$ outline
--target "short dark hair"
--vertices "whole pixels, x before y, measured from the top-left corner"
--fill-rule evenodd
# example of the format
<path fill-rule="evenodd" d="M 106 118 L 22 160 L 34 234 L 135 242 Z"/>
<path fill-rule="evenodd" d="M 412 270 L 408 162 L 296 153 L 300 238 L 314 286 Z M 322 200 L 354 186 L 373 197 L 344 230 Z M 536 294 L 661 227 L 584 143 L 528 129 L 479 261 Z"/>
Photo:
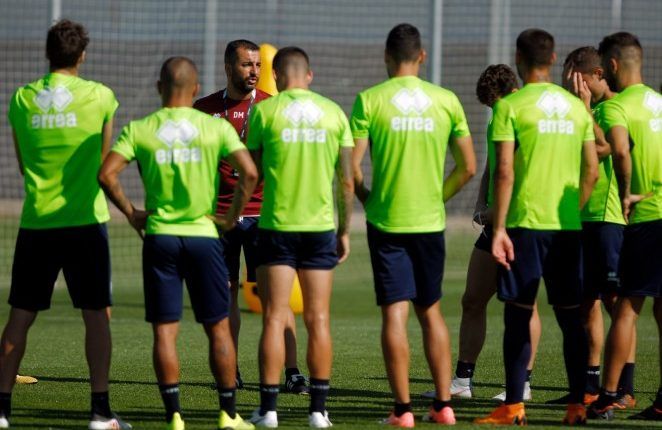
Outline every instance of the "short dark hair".
<path fill-rule="evenodd" d="M 584 73 L 590 72 L 595 68 L 601 67 L 601 60 L 598 52 L 593 46 L 584 46 L 576 49 L 569 53 L 564 62 L 564 68 L 571 67 L 576 71 Z"/>
<path fill-rule="evenodd" d="M 46 56 L 50 63 L 51 69 L 74 67 L 89 43 L 89 39 L 87 31 L 83 25 L 66 19 L 59 21 L 50 28 L 47 34 L 46 49 Z"/>
<path fill-rule="evenodd" d="M 520 33 L 517 39 L 516 44 L 517 49 L 523 61 L 529 66 L 545 66 L 551 64 L 554 52 L 555 45 L 553 36 L 545 30 L 535 29 L 528 29 Z"/>
<path fill-rule="evenodd" d="M 479 101 L 484 105 L 491 106 L 500 98 L 509 94 L 519 87 L 515 72 L 508 66 L 504 64 L 489 65 L 482 73 L 479 78 L 476 85 L 476 94 Z"/>
<path fill-rule="evenodd" d="M 398 64 L 405 62 L 415 61 L 419 54 L 422 48 L 420 31 L 415 26 L 405 23 L 401 23 L 392 28 L 387 37 L 386 42 L 386 53 Z"/>
<path fill-rule="evenodd" d="M 636 48 L 639 52 L 641 54 L 643 50 L 639 40 L 636 35 L 626 32 L 618 32 L 604 37 L 600 43 L 598 49 L 599 55 L 603 57 L 614 57 L 620 60 L 623 49 L 626 48 L 632 47 Z"/>
<path fill-rule="evenodd" d="M 238 55 L 238 49 L 243 48 L 250 51 L 259 51 L 259 46 L 253 42 L 243 39 L 239 39 L 230 42 L 227 44 L 224 55 L 224 60 L 225 64 L 233 64 L 237 61 Z"/>
<path fill-rule="evenodd" d="M 294 46 L 290 46 L 279 49 L 275 55 L 272 62 L 273 69 L 278 72 L 282 73 L 289 64 L 291 60 L 296 59 L 300 59 L 304 60 L 306 68 L 309 68 L 310 63 L 309 58 L 306 52 L 301 48 Z"/>
<path fill-rule="evenodd" d="M 197 68 L 194 62 L 189 58 L 181 56 L 175 56 L 167 59 L 163 64 L 160 71 L 160 81 L 165 90 L 170 90 L 173 88 L 181 88 L 198 83 L 197 82 Z"/>

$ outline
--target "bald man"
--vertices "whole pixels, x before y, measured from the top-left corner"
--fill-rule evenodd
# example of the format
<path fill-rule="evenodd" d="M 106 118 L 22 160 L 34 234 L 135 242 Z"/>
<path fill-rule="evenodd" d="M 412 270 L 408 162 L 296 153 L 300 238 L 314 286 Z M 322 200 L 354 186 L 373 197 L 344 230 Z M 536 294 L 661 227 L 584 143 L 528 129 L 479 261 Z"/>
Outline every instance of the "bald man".
<path fill-rule="evenodd" d="M 263 328 L 259 351 L 260 373 L 260 408 L 253 413 L 251 421 L 260 427 L 278 427 L 276 404 L 281 371 L 285 360 L 284 330 L 289 313 L 289 299 L 295 274 L 299 276 L 304 304 L 304 320 L 308 333 L 307 363 L 310 373 L 309 427 L 326 428 L 331 426 L 325 403 L 329 390 L 332 357 L 329 310 L 334 267 L 349 255 L 349 230 L 353 193 L 351 154 L 353 143 L 347 118 L 337 104 L 307 89 L 313 78 L 307 54 L 297 46 L 280 49 L 273 60 L 274 76 L 280 94 L 258 103 L 250 119 L 247 145 L 264 177 L 264 196 L 258 227 L 258 285 L 262 288 Z M 338 228 L 334 222 L 333 174 L 338 176 Z"/>
<path fill-rule="evenodd" d="M 216 119 L 192 108 L 193 100 L 199 90 L 197 70 L 193 62 L 185 57 L 172 57 L 163 64 L 157 86 L 162 99 L 162 108 L 142 119 L 130 122 L 124 129 L 101 168 L 99 180 L 107 196 L 122 212 L 143 240 L 143 268 L 146 320 L 152 324 L 154 337 L 153 360 L 169 430 L 184 430 L 184 425 L 179 400 L 179 363 L 176 344 L 183 303 L 182 277 L 186 282 L 196 321 L 202 324 L 209 341 L 209 362 L 217 385 L 220 408 L 218 429 L 252 429 L 252 424 L 243 421 L 235 409 L 236 375 L 236 356 L 228 319 L 230 304 L 227 274 L 217 230 L 212 219 L 218 186 L 218 163 L 225 158 L 239 173 L 237 191 L 228 212 L 216 221 L 224 232 L 234 227 L 257 182 L 257 172 L 248 152 L 229 122 Z M 145 192 L 145 210 L 136 209 L 124 193 L 117 177 L 133 159 L 139 163 Z"/>

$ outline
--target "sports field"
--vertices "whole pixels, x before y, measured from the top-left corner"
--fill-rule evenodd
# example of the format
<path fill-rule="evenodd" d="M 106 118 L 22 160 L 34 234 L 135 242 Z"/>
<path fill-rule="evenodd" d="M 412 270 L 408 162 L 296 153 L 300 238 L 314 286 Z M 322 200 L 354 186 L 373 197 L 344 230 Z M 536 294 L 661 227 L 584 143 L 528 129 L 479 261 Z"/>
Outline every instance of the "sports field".
<path fill-rule="evenodd" d="M 352 254 L 348 262 L 338 268 L 332 302 L 332 327 L 334 338 L 334 370 L 328 407 L 335 429 L 379 428 L 377 421 L 387 415 L 392 402 L 384 372 L 379 341 L 380 314 L 374 303 L 370 266 L 364 233 L 354 232 Z M 63 283 L 59 282 L 54 298 L 52 310 L 40 316 L 30 334 L 27 353 L 22 365 L 22 372 L 40 378 L 38 385 L 16 387 L 13 399 L 12 428 L 86 428 L 88 418 L 89 390 L 83 347 L 83 326 L 78 312 L 72 309 Z M 139 429 L 164 429 L 163 410 L 151 364 L 151 330 L 144 320 L 138 237 L 123 223 L 110 225 L 114 275 L 113 337 L 114 347 L 111 375 L 111 402 L 115 410 Z M 217 398 L 207 364 L 206 339 L 187 306 L 178 347 L 182 365 L 182 404 L 188 429 L 212 429 L 217 415 Z M 565 383 L 560 336 L 551 308 L 545 305 L 540 308 L 543 321 L 543 335 L 532 383 L 534 400 L 527 405 L 529 424 L 542 428 L 554 428 L 564 416 L 563 407 L 544 405 L 544 401 L 565 394 Z M 495 301 L 489 307 L 487 343 L 477 365 L 475 399 L 454 402 L 459 428 L 470 427 L 472 418 L 488 413 L 495 404 L 490 398 L 502 390 L 503 376 L 501 341 L 503 327 L 500 304 Z M 447 234 L 448 256 L 442 304 L 451 332 L 455 363 L 460 315 L 460 299 L 463 291 L 467 261 L 476 232 L 451 230 Z M 641 408 L 648 406 L 658 386 L 657 333 L 648 303 L 640 322 L 635 387 Z M 258 403 L 256 351 L 261 322 L 260 316 L 246 312 L 243 316 L 240 351 L 240 365 L 247 388 L 238 392 L 238 410 L 245 418 Z M 411 386 L 416 417 L 421 418 L 429 403 L 417 395 L 431 388 L 416 322 L 412 317 L 410 342 L 412 347 Z M 279 421 L 282 428 L 307 428 L 307 397 L 282 394 L 279 398 Z M 15 222 L 3 221 L 0 240 L 1 295 L 3 304 L 8 294 L 9 266 L 14 244 Z M 617 413 L 617 421 L 588 424 L 608 428 L 649 428 L 655 423 L 626 421 L 626 413 Z M 300 367 L 305 370 L 305 332 L 299 317 Z M 8 306 L 0 305 L 0 321 L 6 321 Z M 432 427 L 419 421 L 419 427 Z"/>

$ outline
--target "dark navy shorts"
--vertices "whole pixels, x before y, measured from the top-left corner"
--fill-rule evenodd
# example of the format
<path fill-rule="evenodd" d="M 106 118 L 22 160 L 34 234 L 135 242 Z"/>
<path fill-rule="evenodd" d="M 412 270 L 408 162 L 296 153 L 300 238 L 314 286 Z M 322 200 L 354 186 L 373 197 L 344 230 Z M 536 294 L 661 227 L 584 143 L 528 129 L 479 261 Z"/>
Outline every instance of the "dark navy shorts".
<path fill-rule="evenodd" d="M 258 229 L 258 265 L 286 265 L 298 269 L 311 269 L 332 270 L 338 263 L 336 235 L 334 231 L 320 232 L 284 232 L 265 229 Z"/>
<path fill-rule="evenodd" d="M 520 228 L 508 229 L 508 234 L 514 246 L 515 259 L 510 263 L 511 267 L 510 271 L 499 265 L 497 293 L 500 300 L 527 305 L 534 305 L 541 277 L 545 282 L 549 304 L 557 306 L 573 306 L 581 304 L 583 299 L 582 284 L 582 264 L 581 231 L 543 231 Z"/>
<path fill-rule="evenodd" d="M 256 282 L 256 275 L 255 270 L 257 266 L 257 237 L 259 217 L 242 217 L 232 230 L 221 235 L 221 241 L 225 263 L 228 270 L 230 281 L 238 281 L 240 278 L 240 256 L 243 247 L 248 282 Z"/>
<path fill-rule="evenodd" d="M 486 252 L 492 254 L 492 244 L 493 234 L 492 225 L 488 224 L 483 226 L 483 230 L 476 241 L 474 247 L 478 249 Z"/>
<path fill-rule="evenodd" d="M 594 300 L 601 298 L 603 294 L 616 293 L 620 285 L 619 270 L 619 262 L 621 249 L 623 241 L 623 225 L 606 222 L 583 222 L 582 227 L 583 264 L 584 279 L 583 286 L 585 299 Z"/>
<path fill-rule="evenodd" d="M 62 270 L 72 302 L 75 308 L 91 310 L 99 310 L 111 305 L 110 257 L 107 228 L 105 224 L 48 229 L 19 229 L 14 256 L 9 304 L 13 307 L 30 311 L 39 311 L 49 309 L 53 290 L 58 274 Z"/>
<path fill-rule="evenodd" d="M 199 237 L 184 237 L 168 235 L 146 235 L 143 244 L 143 271 L 146 317 L 147 322 L 161 322 L 178 321 L 182 318 L 183 300 L 182 280 L 185 280 L 196 321 L 200 323 L 214 323 L 227 317 L 229 313 L 230 297 L 227 272 L 223 259 L 222 248 L 219 240 L 215 238 Z"/>
<path fill-rule="evenodd" d="M 421 306 L 429 306 L 438 301 L 442 295 L 441 285 L 444 272 L 445 248 L 444 231 L 428 233 L 391 233 L 380 231 L 368 222 L 367 227 L 367 234 L 373 273 L 377 304 L 381 306 L 401 301 L 410 300 L 415 304 Z"/>
<path fill-rule="evenodd" d="M 618 295 L 627 296 L 662 297 L 662 220 L 655 221 L 632 224 L 625 227 L 623 245 L 621 256 L 621 287 Z"/>

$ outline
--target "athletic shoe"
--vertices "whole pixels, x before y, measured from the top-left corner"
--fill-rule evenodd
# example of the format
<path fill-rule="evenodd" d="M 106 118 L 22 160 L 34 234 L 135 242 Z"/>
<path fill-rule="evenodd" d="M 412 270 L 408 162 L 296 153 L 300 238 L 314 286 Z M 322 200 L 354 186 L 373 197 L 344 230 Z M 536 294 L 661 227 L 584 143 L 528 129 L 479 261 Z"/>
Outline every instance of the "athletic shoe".
<path fill-rule="evenodd" d="M 304 375 L 300 374 L 293 374 L 286 380 L 285 389 L 284 391 L 289 393 L 306 395 L 310 393 L 310 389 L 308 385 L 308 379 Z"/>
<path fill-rule="evenodd" d="M 613 420 L 614 416 L 614 408 L 613 404 L 601 405 L 599 400 L 589 406 L 587 410 L 587 417 L 591 419 L 609 420 Z"/>
<path fill-rule="evenodd" d="M 524 401 L 528 401 L 532 399 L 531 389 L 529 381 L 526 381 L 524 387 L 523 395 L 523 399 Z M 504 390 L 503 392 L 493 397 L 494 400 L 497 400 L 501 402 L 504 402 L 506 397 L 506 393 Z"/>
<path fill-rule="evenodd" d="M 514 425 L 519 426 L 523 426 L 527 424 L 527 420 L 524 407 L 524 403 L 520 402 L 515 404 L 503 404 L 498 407 L 488 416 L 481 418 L 477 418 L 473 421 L 476 424 Z"/>
<path fill-rule="evenodd" d="M 623 410 L 624 409 L 631 409 L 635 408 L 636 404 L 636 400 L 632 395 L 628 394 L 624 394 L 624 395 L 618 398 L 618 400 L 613 404 L 614 408 Z"/>
<path fill-rule="evenodd" d="M 563 425 L 573 426 L 582 425 L 586 425 L 587 416 L 586 415 L 586 407 L 582 404 L 577 403 L 573 404 L 568 404 L 566 414 L 562 422 Z"/>
<path fill-rule="evenodd" d="M 415 427 L 415 420 L 414 416 L 412 412 L 406 412 L 400 416 L 396 416 L 392 411 L 388 418 L 385 419 L 380 422 L 382 424 L 405 428 L 411 428 Z"/>
<path fill-rule="evenodd" d="M 0 429 L 6 429 L 10 428 L 9 422 L 7 418 L 4 415 L 0 415 Z"/>
<path fill-rule="evenodd" d="M 599 394 L 597 394 L 585 393 L 583 399 L 583 403 L 585 406 L 589 406 L 593 403 L 599 398 Z"/>
<path fill-rule="evenodd" d="M 458 398 L 472 398 L 472 392 L 473 386 L 471 378 L 464 378 L 454 377 L 451 381 L 450 392 L 451 396 Z M 433 390 L 422 393 L 422 396 L 426 398 L 434 399 L 437 391 Z"/>
<path fill-rule="evenodd" d="M 429 422 L 441 424 L 452 425 L 456 424 L 456 421 L 453 409 L 449 406 L 445 406 L 439 412 L 435 411 L 431 406 L 427 414 L 423 416 L 422 420 L 425 422 Z"/>
<path fill-rule="evenodd" d="M 662 409 L 656 408 L 654 404 L 636 414 L 629 416 L 628 419 L 633 420 L 641 420 L 658 421 L 662 421 Z"/>
<path fill-rule="evenodd" d="M 252 430 L 256 427 L 249 422 L 243 420 L 239 414 L 235 414 L 235 418 L 233 419 L 229 416 L 227 412 L 222 409 L 219 414 L 218 423 L 218 430 Z"/>
<path fill-rule="evenodd" d="M 166 429 L 169 430 L 185 430 L 185 425 L 184 421 L 181 417 L 181 415 L 179 412 L 175 412 L 170 422 L 167 423 L 167 425 Z"/>
<path fill-rule="evenodd" d="M 101 416 L 97 414 L 93 414 L 88 426 L 88 430 L 128 430 L 132 429 L 132 425 L 124 421 L 116 414 L 112 412 L 112 416 L 110 418 Z"/>
<path fill-rule="evenodd" d="M 249 420 L 253 424 L 257 427 L 276 428 L 278 427 L 277 411 L 268 411 L 263 415 L 260 414 L 260 408 L 254 410 Z"/>
<path fill-rule="evenodd" d="M 333 426 L 328 416 L 327 410 L 322 413 L 317 411 L 310 413 L 308 419 L 309 423 L 309 427 L 314 428 L 328 428 Z"/>
<path fill-rule="evenodd" d="M 16 375 L 15 383 L 18 384 L 36 384 L 38 381 L 38 379 L 34 377 L 30 376 L 20 375 Z"/>

